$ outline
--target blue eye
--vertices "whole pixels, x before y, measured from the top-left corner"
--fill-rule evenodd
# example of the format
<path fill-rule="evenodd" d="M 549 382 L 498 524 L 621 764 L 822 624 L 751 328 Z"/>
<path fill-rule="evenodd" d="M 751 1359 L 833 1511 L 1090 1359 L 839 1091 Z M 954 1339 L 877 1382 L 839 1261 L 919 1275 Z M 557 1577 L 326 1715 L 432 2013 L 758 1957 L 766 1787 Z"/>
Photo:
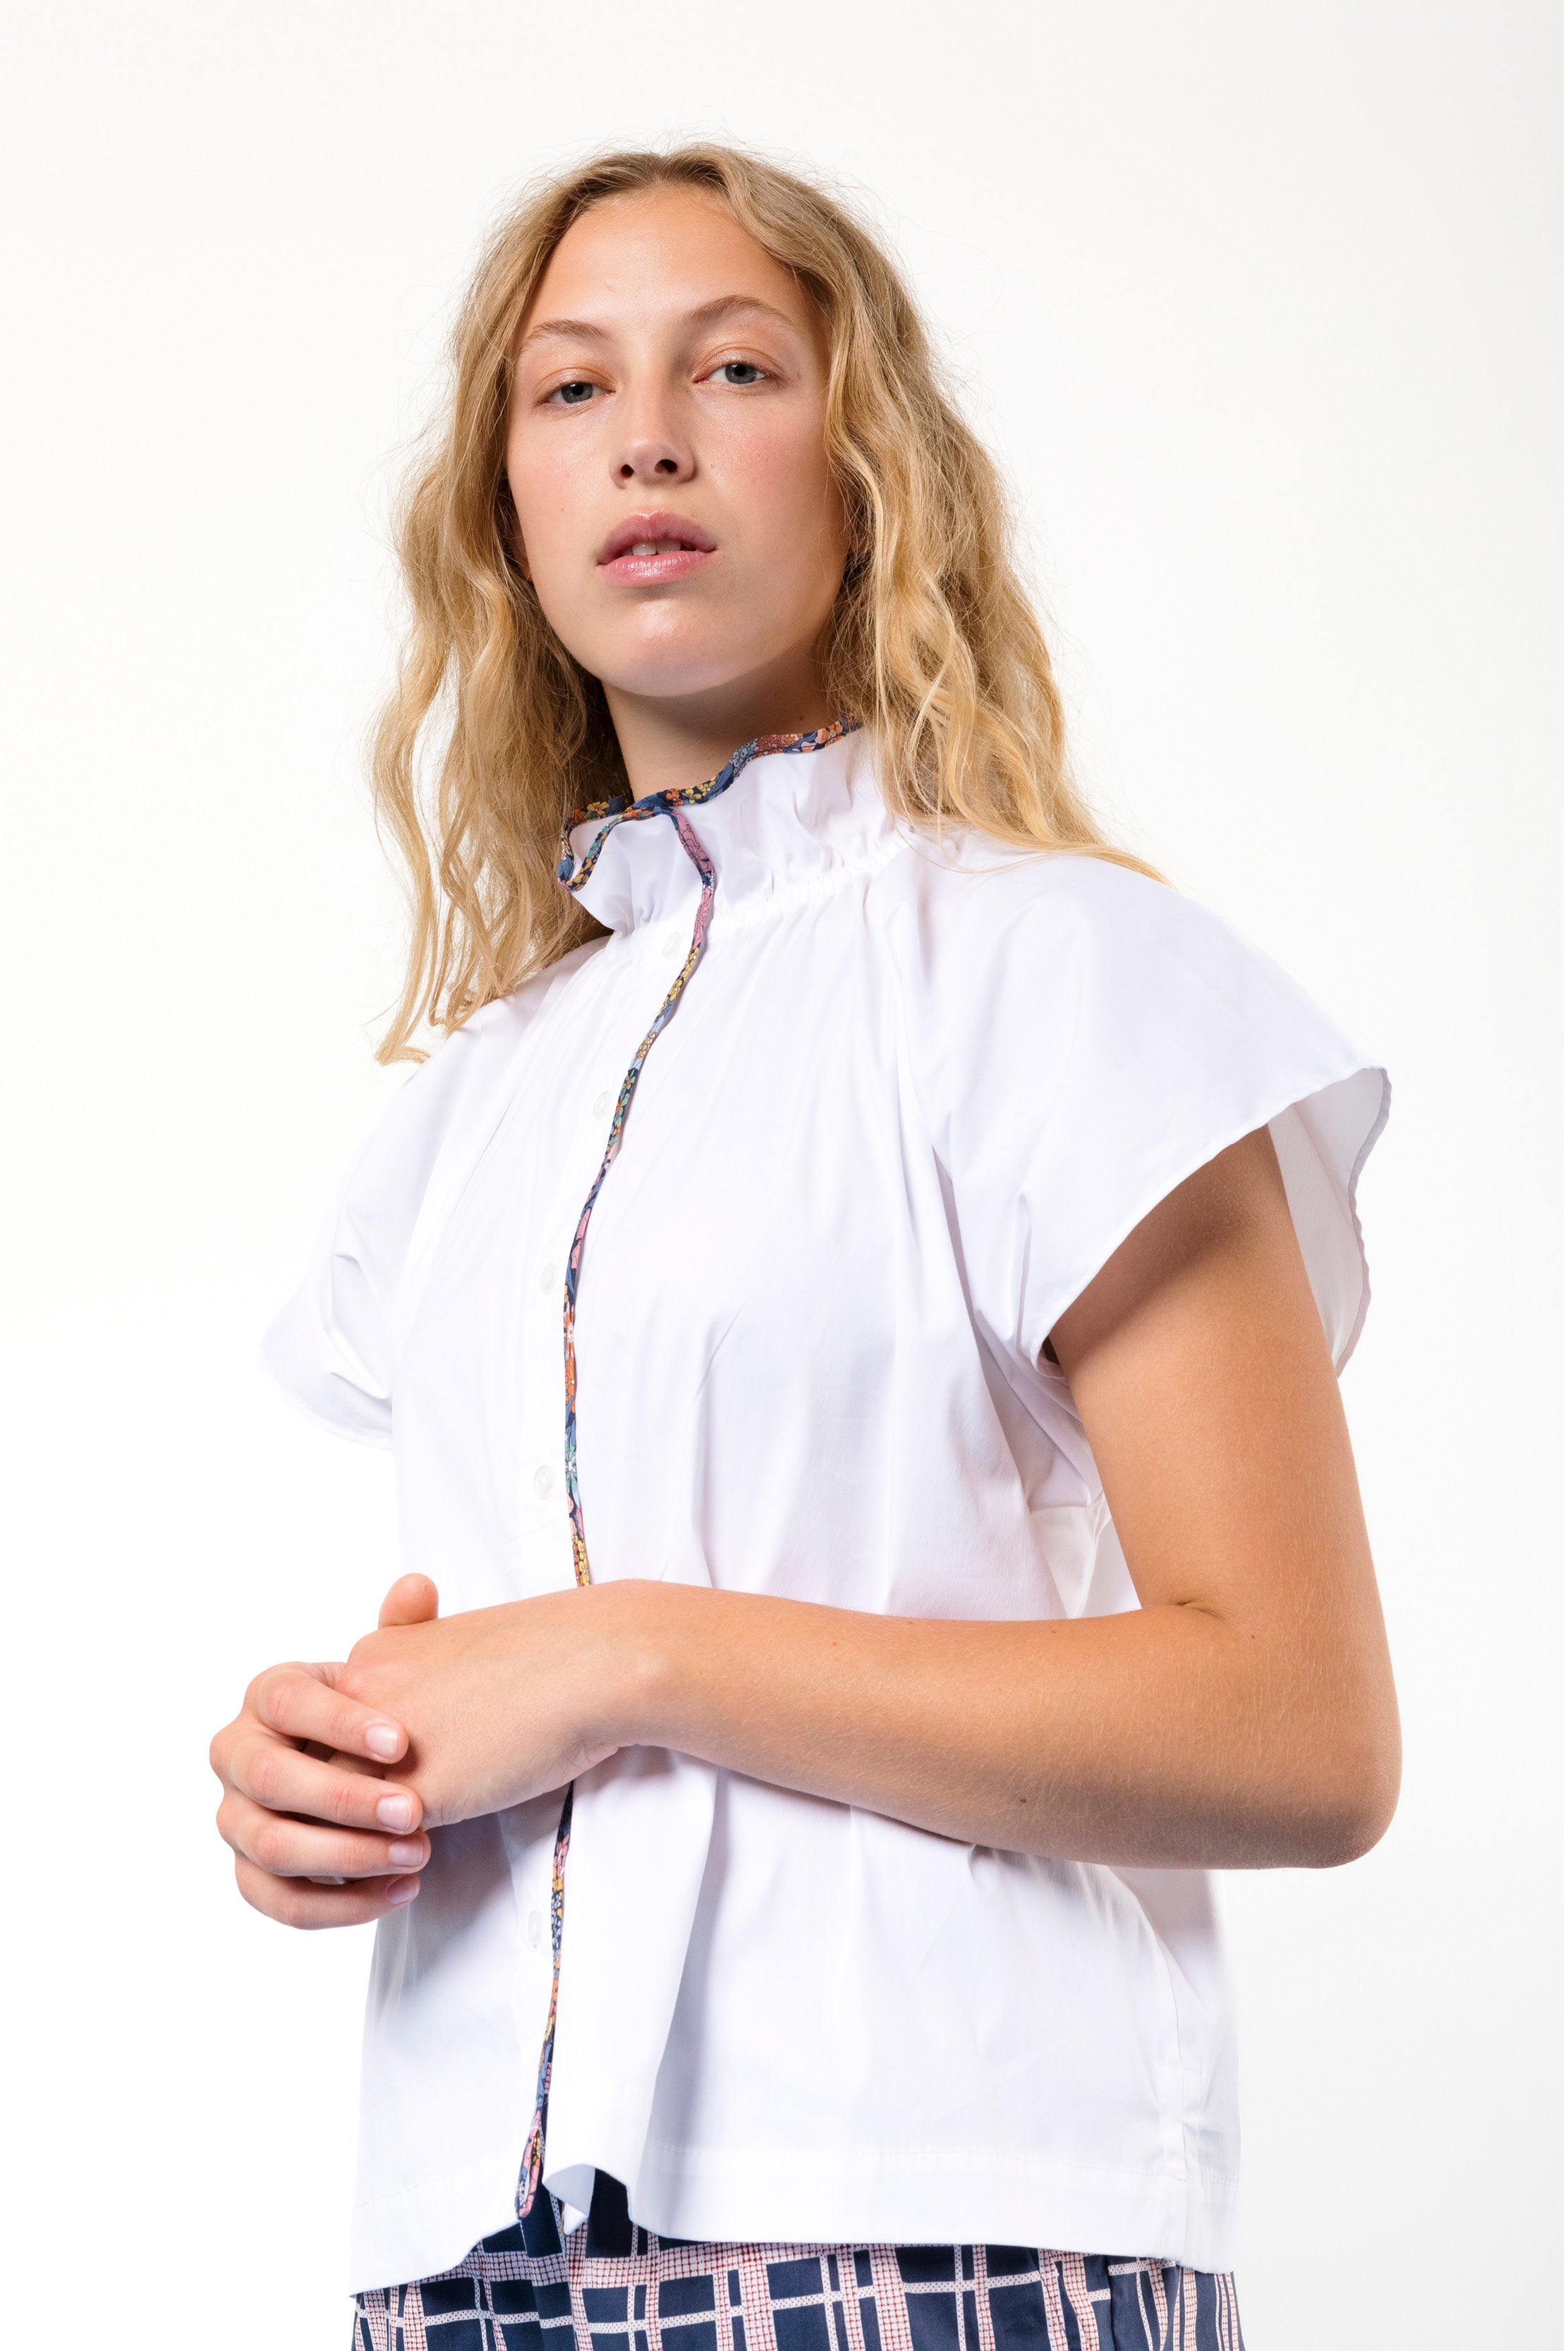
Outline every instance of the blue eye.
<path fill-rule="evenodd" d="M 764 371 L 754 363 L 739 361 L 724 362 L 717 371 L 724 381 L 733 385 L 746 385 L 761 380 Z"/>
<path fill-rule="evenodd" d="M 595 388 L 590 381 L 577 381 L 558 387 L 553 397 L 559 397 L 563 405 L 580 405 L 591 400 Z"/>

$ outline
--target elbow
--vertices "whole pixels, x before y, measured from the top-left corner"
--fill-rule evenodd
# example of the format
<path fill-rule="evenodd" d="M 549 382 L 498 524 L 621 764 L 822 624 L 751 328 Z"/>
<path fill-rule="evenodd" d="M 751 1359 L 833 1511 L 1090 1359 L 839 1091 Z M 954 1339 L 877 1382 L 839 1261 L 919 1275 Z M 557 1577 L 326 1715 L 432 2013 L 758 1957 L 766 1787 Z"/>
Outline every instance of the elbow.
<path fill-rule="evenodd" d="M 1301 1844 L 1296 1865 L 1321 1868 L 1338 1867 L 1364 1857 L 1381 1841 L 1395 1815 L 1401 1780 L 1401 1748 L 1397 1719 L 1391 1710 L 1389 1719 L 1353 1724 L 1334 1740 L 1305 1794 L 1299 1821 Z"/>

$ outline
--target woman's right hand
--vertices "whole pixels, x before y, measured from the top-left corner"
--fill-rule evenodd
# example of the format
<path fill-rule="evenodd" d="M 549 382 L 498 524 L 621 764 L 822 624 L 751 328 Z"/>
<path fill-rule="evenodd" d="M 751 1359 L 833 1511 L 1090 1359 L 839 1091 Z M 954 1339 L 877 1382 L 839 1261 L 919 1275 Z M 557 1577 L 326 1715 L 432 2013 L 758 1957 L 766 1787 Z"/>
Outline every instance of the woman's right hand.
<path fill-rule="evenodd" d="M 216 1825 L 234 1853 L 238 1890 L 252 1907 L 299 1929 L 353 1925 L 380 1917 L 415 1896 L 431 1843 L 420 1829 L 423 1805 L 415 1789 L 386 1775 L 409 1747 L 404 1728 L 336 1690 L 337 1665 L 293 1663 L 269 1667 L 250 1684 L 238 1716 L 215 1735 L 210 1750 L 210 1762 L 224 1789 Z M 423 1579 L 406 1578 L 390 1595 L 382 1622 L 415 1622 L 435 1614 L 435 1591 Z"/>

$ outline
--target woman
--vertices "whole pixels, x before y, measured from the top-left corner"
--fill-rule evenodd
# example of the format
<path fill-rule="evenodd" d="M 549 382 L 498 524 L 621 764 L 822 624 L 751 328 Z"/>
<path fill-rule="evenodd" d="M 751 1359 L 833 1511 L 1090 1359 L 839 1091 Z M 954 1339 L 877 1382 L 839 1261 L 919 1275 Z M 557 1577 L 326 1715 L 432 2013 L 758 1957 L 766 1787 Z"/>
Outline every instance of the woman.
<path fill-rule="evenodd" d="M 1066 777 L 1050 661 L 1009 562 L 994 469 L 942 392 L 910 300 L 876 242 L 816 188 L 728 149 L 605 158 L 530 196 L 491 244 L 457 327 L 453 408 L 402 526 L 413 637 L 375 753 L 380 799 L 414 870 L 414 953 L 383 1058 L 404 1056 L 422 1017 L 451 1033 L 371 1135 L 267 1351 L 287 1388 L 329 1427 L 396 1450 L 406 1573 L 345 1666 L 273 1667 L 213 1748 L 241 1893 L 296 1927 L 380 1920 L 369 2011 L 354 2275 L 359 2344 L 577 2341 L 765 2347 L 1240 2343 L 1228 2254 L 1236 2164 L 1230 2024 L 1206 1869 L 1343 1863 L 1376 1842 L 1396 1801 L 1398 1726 L 1379 1608 L 1336 1382 L 1365 1310 L 1354 1181 L 1386 1114 L 1387 1083 L 1274 966 L 1099 835 Z M 415 754 L 437 728 L 438 787 L 422 801 Z"/>

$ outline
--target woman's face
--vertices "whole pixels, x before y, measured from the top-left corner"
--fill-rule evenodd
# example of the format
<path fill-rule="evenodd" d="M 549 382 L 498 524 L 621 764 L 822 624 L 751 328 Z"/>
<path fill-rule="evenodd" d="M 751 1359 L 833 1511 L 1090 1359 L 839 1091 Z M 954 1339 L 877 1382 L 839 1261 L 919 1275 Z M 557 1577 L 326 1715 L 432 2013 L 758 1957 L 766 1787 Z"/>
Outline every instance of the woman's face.
<path fill-rule="evenodd" d="M 777 701 L 769 725 L 810 723 L 815 653 L 841 580 L 847 550 L 844 517 L 824 451 L 827 353 L 821 323 L 807 296 L 718 203 L 695 191 L 670 189 L 601 202 L 572 225 L 547 266 L 521 329 L 506 459 L 526 565 L 547 618 L 572 655 L 605 685 L 613 716 L 628 698 L 702 712 Z"/>

